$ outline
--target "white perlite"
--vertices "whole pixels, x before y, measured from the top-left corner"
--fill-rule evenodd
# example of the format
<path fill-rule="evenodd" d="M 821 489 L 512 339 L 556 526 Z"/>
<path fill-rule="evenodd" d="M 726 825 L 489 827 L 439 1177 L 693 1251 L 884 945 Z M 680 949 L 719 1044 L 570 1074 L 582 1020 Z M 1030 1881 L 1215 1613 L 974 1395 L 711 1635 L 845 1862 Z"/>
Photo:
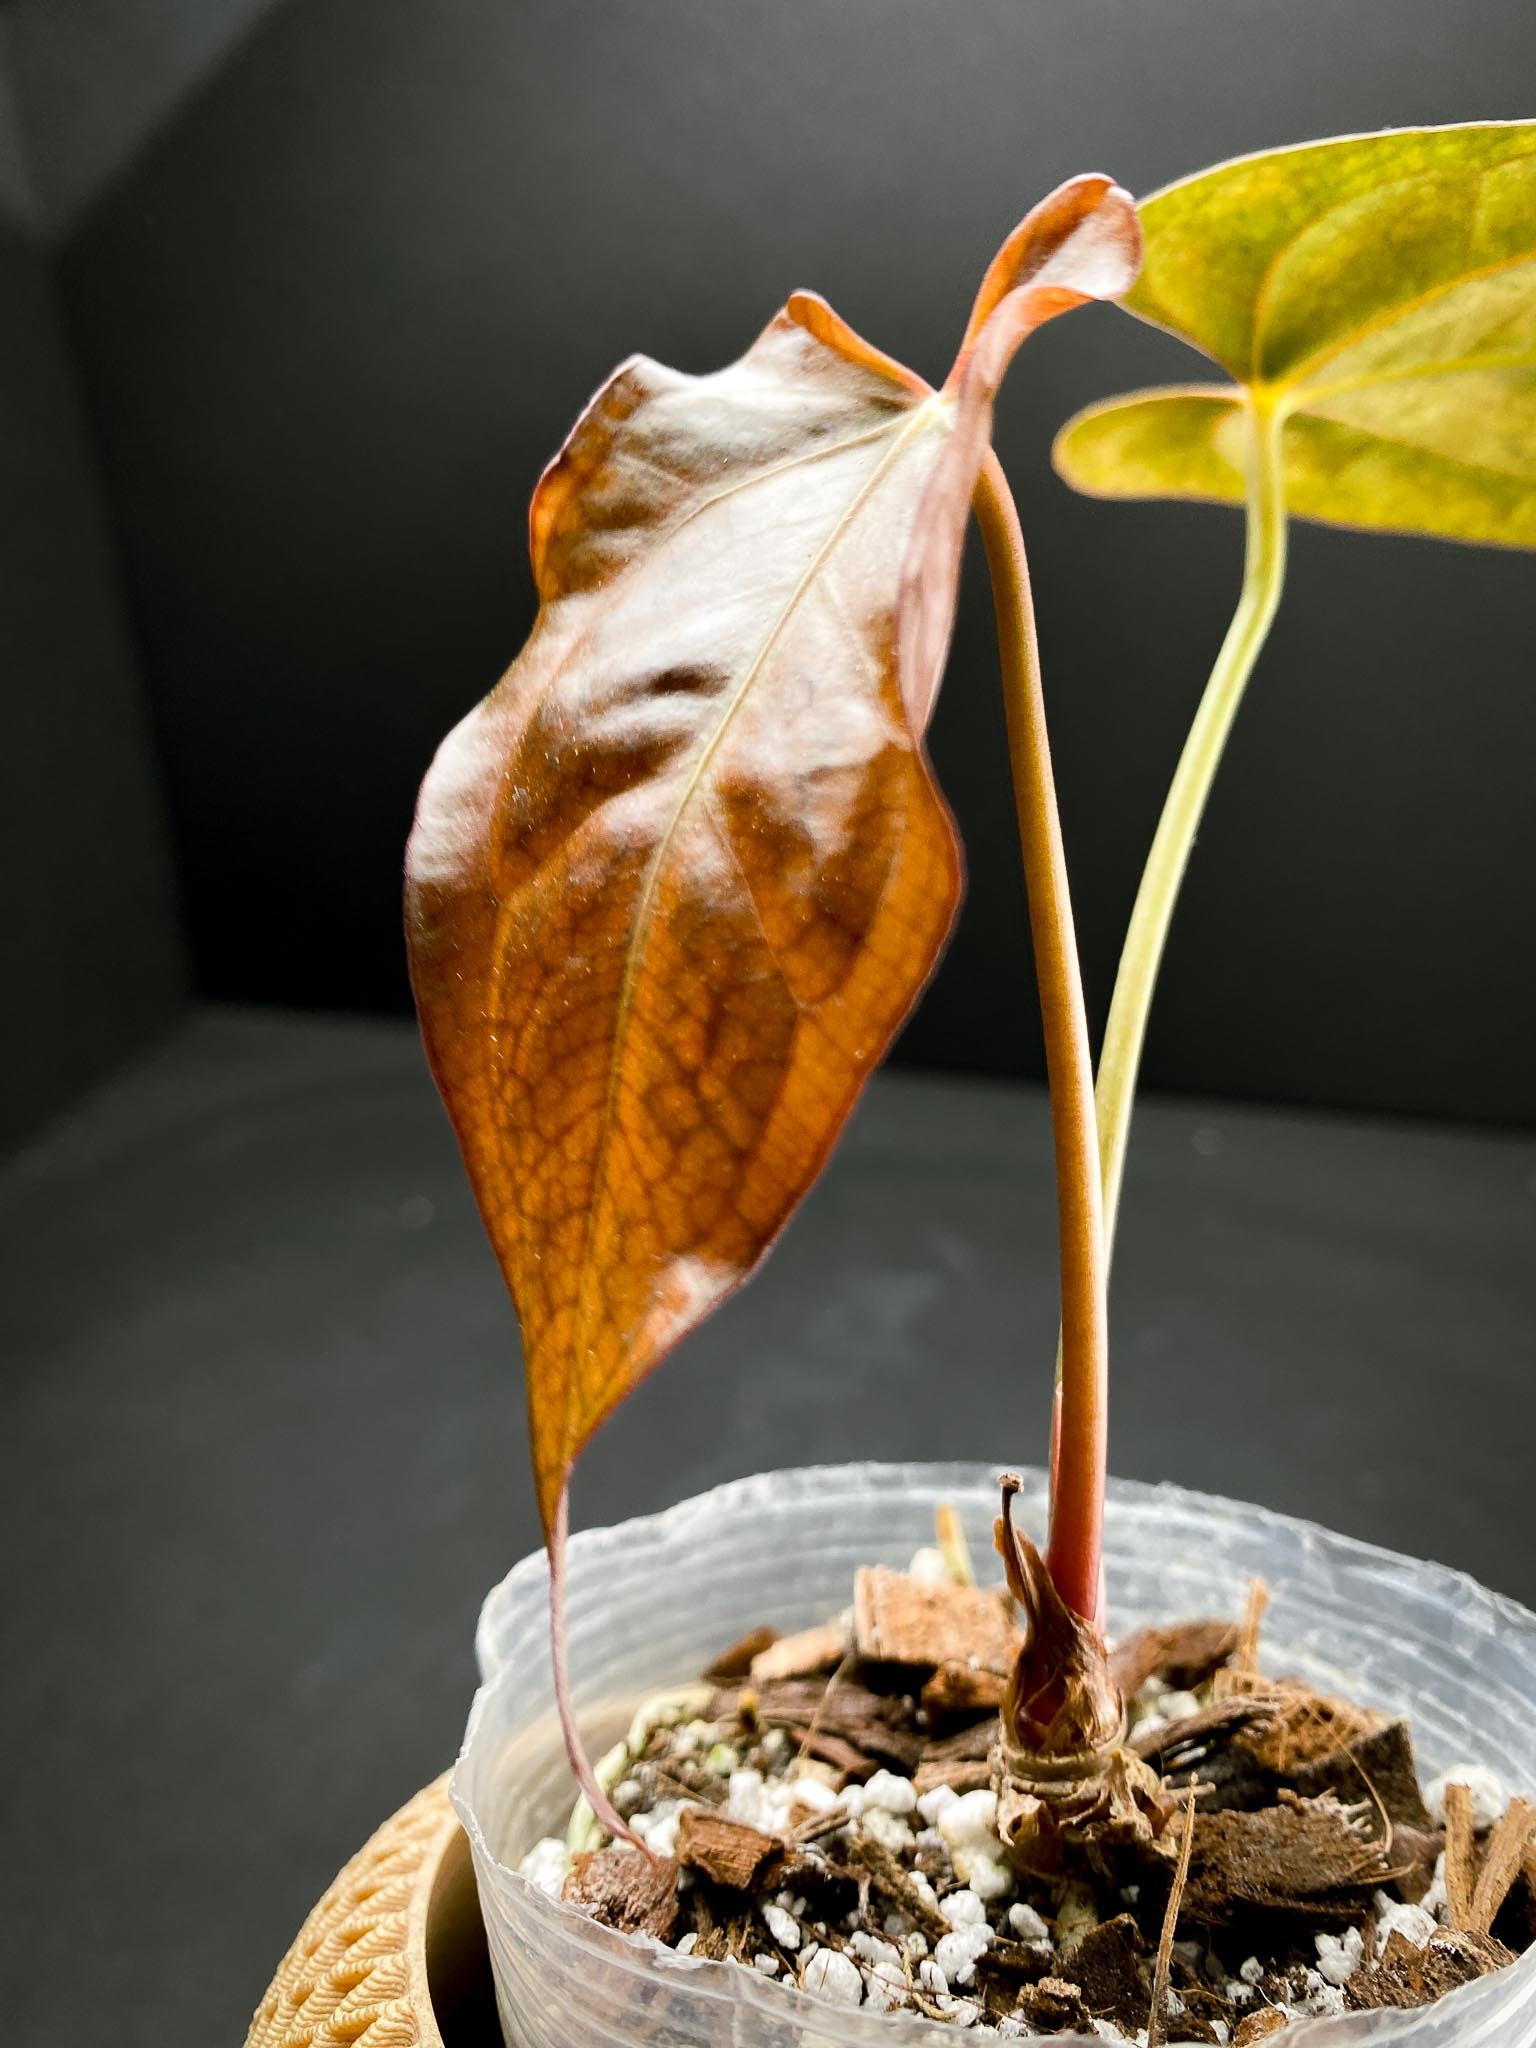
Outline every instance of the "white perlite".
<path fill-rule="evenodd" d="M 1341 2015 L 1347 2008 L 1343 1989 L 1329 1982 L 1317 1970 L 1308 1970 L 1305 1975 L 1305 1989 L 1302 1998 L 1282 2006 L 1292 2017 L 1327 2016 Z"/>
<path fill-rule="evenodd" d="M 865 2005 L 877 2011 L 892 2011 L 906 2005 L 909 1988 L 904 1978 L 898 1983 L 883 1971 L 864 1969 Z"/>
<path fill-rule="evenodd" d="M 675 1854 L 680 1815 L 684 1801 L 667 1801 L 648 1816 L 635 1816 L 630 1823 L 638 1839 L 658 1857 L 671 1857 Z"/>
<path fill-rule="evenodd" d="M 967 1986 L 973 1984 L 975 1962 L 991 1945 L 993 1938 L 992 1930 L 984 1923 L 960 1926 L 949 1934 L 939 1939 L 934 1948 L 934 1960 L 951 1985 Z"/>
<path fill-rule="evenodd" d="M 944 1812 L 958 1804 L 960 1795 L 951 1786 L 942 1784 L 916 1799 L 916 1810 L 929 1827 L 937 1828 L 940 1817 Z"/>
<path fill-rule="evenodd" d="M 549 1837 L 538 1841 L 522 1858 L 517 1866 L 519 1874 L 549 1896 L 556 1898 L 560 1896 L 571 1867 L 571 1861 L 565 1840 Z"/>
<path fill-rule="evenodd" d="M 916 1809 L 918 1803 L 914 1783 L 908 1778 L 881 1768 L 872 1775 L 864 1788 L 863 1797 L 866 1814 L 870 1808 L 880 1809 L 891 1815 L 908 1816 Z"/>
<path fill-rule="evenodd" d="M 923 1584 L 937 1584 L 947 1582 L 950 1575 L 943 1553 L 934 1546 L 922 1546 L 914 1552 L 907 1569 L 907 1575 Z"/>
<path fill-rule="evenodd" d="M 731 1771 L 728 1781 L 727 1815 L 767 1833 L 782 1834 L 789 1828 L 797 1805 L 819 1813 L 838 1803 L 838 1795 L 822 1780 L 806 1770 L 793 1777 L 766 1781 L 760 1771 L 749 1768 Z M 664 1812 L 669 1802 L 662 1802 L 656 1812 Z"/>
<path fill-rule="evenodd" d="M 1474 1764 L 1460 1764 L 1433 1780 L 1425 1794 L 1425 1802 L 1434 1820 L 1443 1825 L 1446 1819 L 1445 1796 L 1448 1786 L 1453 1783 L 1463 1783 L 1469 1790 L 1474 1830 L 1481 1832 L 1494 1826 L 1508 1806 L 1508 1794 L 1498 1774 L 1488 1767 Z"/>
<path fill-rule="evenodd" d="M 905 1820 L 881 1806 L 867 1804 L 861 1821 L 866 1834 L 898 1858 L 910 1854 L 914 1844 L 913 1832 Z"/>
<path fill-rule="evenodd" d="M 1348 1982 L 1360 1965 L 1363 1954 L 1363 1940 L 1359 1928 L 1350 1927 L 1340 1936 L 1320 1931 L 1314 1937 L 1318 1958 L 1318 1972 L 1329 1985 L 1341 1986 Z"/>
<path fill-rule="evenodd" d="M 909 1980 L 901 1952 L 893 1943 L 862 1930 L 857 1930 L 849 1937 L 849 1951 L 857 1958 L 862 1970 L 866 2003 L 879 2010 L 889 2010 L 905 2002 L 909 1989 Z"/>
<path fill-rule="evenodd" d="M 968 2028 L 977 2024 L 981 2016 L 981 2008 L 974 2000 L 956 1995 L 940 1996 L 936 2001 L 942 2015 L 956 2028 Z"/>
<path fill-rule="evenodd" d="M 984 1788 L 960 1795 L 939 1809 L 934 1823 L 949 1850 L 956 1876 L 985 1902 L 1002 1898 L 1015 1889 L 1015 1877 L 996 1832 L 997 1800 L 995 1792 Z"/>
<path fill-rule="evenodd" d="M 781 1947 L 790 1951 L 798 1950 L 800 1943 L 800 1932 L 798 1924 L 788 1911 L 776 1904 L 766 1901 L 761 1903 L 759 1910 L 769 1932 Z"/>
<path fill-rule="evenodd" d="M 857 1965 L 846 1955 L 830 1948 L 816 1947 L 807 1954 L 801 1969 L 801 1985 L 806 1990 L 847 2007 L 862 2004 L 864 1992 L 863 1980 Z"/>
<path fill-rule="evenodd" d="M 1375 1907 L 1378 1949 L 1385 1947 L 1386 1942 L 1395 1931 L 1417 1947 L 1423 1948 L 1437 1929 L 1437 1922 L 1432 1912 L 1427 1910 L 1423 1904 L 1415 1905 L 1392 1900 L 1383 1891 L 1375 1895 Z"/>
<path fill-rule="evenodd" d="M 1026 1903 L 1020 1902 L 1009 1907 L 1007 1917 L 1010 1930 L 1021 1942 L 1028 1943 L 1050 1942 L 1049 1930 L 1045 1921 L 1035 1909 Z"/>
<path fill-rule="evenodd" d="M 791 1780 L 788 1789 L 793 1804 L 802 1806 L 814 1813 L 825 1813 L 840 1803 L 840 1796 L 824 1780 L 803 1774 Z"/>
<path fill-rule="evenodd" d="M 994 1791 L 982 1788 L 955 1797 L 939 1811 L 934 1823 L 952 1850 L 978 1842 L 986 1843 L 996 1839 L 997 1799 Z"/>
<path fill-rule="evenodd" d="M 754 1769 L 742 1769 L 731 1773 L 728 1782 L 728 1795 L 726 1811 L 729 1818 L 760 1827 L 766 1803 L 762 1773 Z"/>
<path fill-rule="evenodd" d="M 991 1852 L 979 1846 L 952 1851 L 952 1862 L 957 1876 L 984 1900 L 991 1901 L 1006 1898 L 1015 1888 L 1015 1876 L 1011 1866 L 1000 1849 Z"/>

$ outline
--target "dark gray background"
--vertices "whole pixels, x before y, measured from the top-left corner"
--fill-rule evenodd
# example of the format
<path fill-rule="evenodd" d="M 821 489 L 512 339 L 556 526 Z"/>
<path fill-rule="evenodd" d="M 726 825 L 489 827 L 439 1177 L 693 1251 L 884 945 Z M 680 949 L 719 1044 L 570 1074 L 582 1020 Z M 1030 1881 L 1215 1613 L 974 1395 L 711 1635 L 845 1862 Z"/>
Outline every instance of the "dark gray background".
<path fill-rule="evenodd" d="M 0 781 L 9 971 L 0 1023 L 0 1144 L 34 1134 L 0 1170 L 0 1748 L 0 1944 L 9 2032 L 70 2047 L 195 2048 L 239 2032 L 305 1909 L 371 1827 L 450 1757 L 464 1719 L 478 1598 L 535 1537 L 510 1313 L 409 1025 L 278 1015 L 272 1006 L 399 1007 L 398 866 L 414 786 L 435 739 L 510 658 L 531 614 L 522 529 L 532 480 L 591 386 L 633 347 L 702 370 L 733 354 L 799 282 L 927 372 L 943 369 L 983 262 L 1018 212 L 1061 175 L 1101 166 L 1140 190 L 1230 151 L 1386 122 L 1530 113 L 1536 22 L 1525 0 L 802 0 L 12 0 L 0 8 Z M 1129 1173 L 1114 1303 L 1116 1469 L 1230 1491 L 1450 1562 L 1536 1602 L 1528 1455 L 1536 1418 L 1536 1146 L 1536 968 L 1530 559 L 1301 530 L 1288 606 L 1239 727 L 1175 932 Z M 1030 1085 L 1039 1059 L 984 592 L 973 563 L 934 750 L 972 853 L 966 922 L 900 1057 L 951 1074 L 884 1076 L 770 1268 L 604 1431 L 579 1475 L 577 1521 L 611 1521 L 760 1465 L 862 1455 L 1039 1457 L 1056 1308 L 1046 1108 Z M 1005 395 L 999 432 L 1033 545 L 1072 872 L 1096 1008 L 1178 741 L 1236 592 L 1239 522 L 1218 512 L 1080 504 L 1047 471 L 1050 433 L 1079 401 L 1190 366 L 1160 338 L 1096 311 L 1033 340 Z"/>
<path fill-rule="evenodd" d="M 118 542 L 179 872 L 192 976 L 207 996 L 349 1008 L 404 1005 L 397 871 L 415 785 L 437 738 L 506 665 L 532 616 L 523 526 L 531 484 L 589 390 L 633 348 L 702 371 L 737 353 L 795 284 L 820 287 L 852 321 L 930 374 L 943 371 L 984 261 L 1018 214 L 1063 174 L 1101 166 L 1140 191 L 1232 151 L 1387 123 L 1528 113 L 1536 30 L 1528 0 L 1288 0 L 950 0 L 433 0 L 17 0 L 7 18 L 33 188 Z M 1536 873 L 1530 559 L 1308 530 L 1297 533 L 1291 595 L 1226 764 L 1174 937 L 1148 1058 L 1151 1084 L 1261 1098 L 1527 1121 L 1536 1116 L 1536 954 L 1529 942 Z M 1101 1012 L 1135 880 L 1181 735 L 1236 593 L 1240 522 L 1223 511 L 1078 502 L 1048 471 L 1050 434 L 1079 402 L 1159 376 L 1199 374 L 1198 359 L 1110 311 L 1093 309 L 1032 340 L 1005 394 L 999 434 L 1033 549 L 1068 843 L 1092 1001 Z M 970 849 L 971 893 L 960 935 L 899 1056 L 918 1065 L 1013 1074 L 1039 1071 L 985 590 L 971 574 L 933 749 Z M 74 761 L 97 849 L 141 839 L 131 797 Z M 17 856 L 36 866 L 34 811 L 54 830 L 63 762 L 19 794 Z"/>
<path fill-rule="evenodd" d="M 5 734 L 0 743 L 0 852 L 5 884 L 5 1000 L 0 1009 L 0 1144 L 33 1126 L 167 1024 L 185 997 L 189 977 L 181 946 L 155 756 L 111 537 L 111 515 L 87 423 L 50 251 L 42 236 L 7 72 L 0 63 L 0 694 Z"/>

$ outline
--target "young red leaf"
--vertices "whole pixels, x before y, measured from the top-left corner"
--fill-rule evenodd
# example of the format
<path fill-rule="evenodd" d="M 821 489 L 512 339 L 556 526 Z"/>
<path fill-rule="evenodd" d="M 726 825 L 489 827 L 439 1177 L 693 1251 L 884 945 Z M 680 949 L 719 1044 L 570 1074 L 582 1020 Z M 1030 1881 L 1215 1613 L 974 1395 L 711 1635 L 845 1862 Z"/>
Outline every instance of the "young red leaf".
<path fill-rule="evenodd" d="M 534 1468 L 557 1598 L 566 1487 L 574 1457 L 618 1402 L 756 1265 L 818 1173 L 856 1098 L 934 966 L 960 898 L 959 850 L 921 745 L 947 647 L 965 518 L 989 437 L 991 400 L 1011 352 L 1032 327 L 1086 298 L 1126 289 L 1139 248 L 1132 202 L 1105 178 L 1081 178 L 1055 192 L 1015 232 L 989 273 L 953 374 L 939 392 L 858 338 L 819 297 L 796 294 L 738 363 L 700 378 L 632 358 L 596 396 L 540 483 L 531 508 L 531 555 L 542 608 L 529 643 L 498 687 L 445 741 L 424 783 L 406 865 L 410 962 L 424 1039 L 521 1322 Z"/>

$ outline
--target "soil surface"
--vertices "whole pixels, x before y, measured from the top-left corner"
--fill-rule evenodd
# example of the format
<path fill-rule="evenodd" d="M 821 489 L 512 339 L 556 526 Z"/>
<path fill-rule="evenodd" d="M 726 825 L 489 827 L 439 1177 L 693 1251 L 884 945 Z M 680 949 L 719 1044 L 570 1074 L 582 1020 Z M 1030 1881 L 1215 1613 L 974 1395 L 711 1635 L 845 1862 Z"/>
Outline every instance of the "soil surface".
<path fill-rule="evenodd" d="M 1259 1598 L 1243 1624 L 1204 1618 L 1140 1632 L 1112 1649 L 1109 1668 L 1128 1705 L 1123 1738 L 1092 1769 L 1137 1790 L 1136 1826 L 1035 1827 L 1002 1841 L 999 1817 L 1052 1800 L 1050 1786 L 1009 1775 L 998 1715 L 1024 1635 L 1007 1593 L 974 1587 L 953 1552 L 921 1551 L 908 1571 L 861 1570 L 848 1613 L 789 1639 L 761 1629 L 723 1653 L 698 1685 L 649 1703 L 598 1771 L 641 1847 L 608 1839 L 579 1804 L 566 1841 L 543 1841 L 522 1861 L 523 1874 L 622 1930 L 795 1985 L 823 1998 L 1020 2038 L 1059 2033 L 1133 2042 L 1266 2042 L 1305 2016 L 1420 2005 L 1510 1962 L 1536 1939 L 1536 1811 L 1473 1763 L 1421 1787 L 1407 1724 L 1259 1669 Z"/>

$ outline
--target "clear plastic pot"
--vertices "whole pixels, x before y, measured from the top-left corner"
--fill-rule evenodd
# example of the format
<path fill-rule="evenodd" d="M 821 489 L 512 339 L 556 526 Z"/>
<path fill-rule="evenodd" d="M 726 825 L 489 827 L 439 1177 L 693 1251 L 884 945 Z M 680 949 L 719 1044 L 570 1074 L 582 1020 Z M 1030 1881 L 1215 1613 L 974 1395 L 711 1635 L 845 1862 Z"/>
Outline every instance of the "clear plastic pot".
<path fill-rule="evenodd" d="M 1268 1658 L 1324 1687 L 1409 1717 L 1426 1774 L 1471 1760 L 1492 1766 L 1512 1791 L 1536 1788 L 1536 1616 L 1463 1577 L 1260 1509 L 1173 1488 L 1112 1484 L 1106 1555 L 1111 1630 L 1203 1612 L 1236 1613 L 1255 1574 L 1273 1590 L 1264 1632 Z M 482 1677 L 453 1781 L 453 1797 L 471 1840 L 506 2039 L 515 2048 L 937 2048 L 956 2031 L 940 2023 L 838 2007 L 734 1965 L 700 1961 L 605 1930 L 514 1874 L 520 1855 L 542 1835 L 563 1831 L 573 1794 L 553 1716 L 543 1554 L 522 1561 L 487 1599 L 476 1640 Z M 637 1697 L 695 1675 L 725 1644 L 760 1622 L 791 1630 L 843 1608 L 859 1563 L 903 1564 L 931 1536 L 935 1503 L 948 1499 L 960 1509 L 979 1568 L 990 1556 L 996 1472 L 977 1465 L 855 1466 L 788 1470 L 725 1486 L 659 1515 L 576 1536 L 569 1549 L 570 1644 L 576 1702 L 594 1755 L 622 1735 Z M 1281 2037 L 1290 2048 L 1532 2048 L 1536 2041 L 1536 1950 L 1515 1965 L 1418 2012 L 1362 2014 L 1297 2022 Z M 1030 1474 L 1022 1504 L 1027 1525 L 1041 1527 L 1045 1482 Z"/>

